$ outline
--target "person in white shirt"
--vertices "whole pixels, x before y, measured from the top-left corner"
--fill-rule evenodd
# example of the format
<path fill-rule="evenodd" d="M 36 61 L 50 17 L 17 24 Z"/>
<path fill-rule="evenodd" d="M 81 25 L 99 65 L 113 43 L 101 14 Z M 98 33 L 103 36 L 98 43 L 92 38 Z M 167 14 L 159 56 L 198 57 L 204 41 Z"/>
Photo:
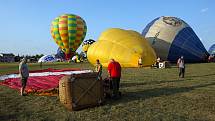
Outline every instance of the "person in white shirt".
<path fill-rule="evenodd" d="M 178 59 L 177 64 L 179 68 L 179 77 L 180 77 L 184 78 L 185 72 L 185 64 L 183 56 L 182 56 Z"/>
<path fill-rule="evenodd" d="M 138 60 L 138 66 L 140 67 L 144 66 L 142 64 L 142 59 L 141 56 Z"/>

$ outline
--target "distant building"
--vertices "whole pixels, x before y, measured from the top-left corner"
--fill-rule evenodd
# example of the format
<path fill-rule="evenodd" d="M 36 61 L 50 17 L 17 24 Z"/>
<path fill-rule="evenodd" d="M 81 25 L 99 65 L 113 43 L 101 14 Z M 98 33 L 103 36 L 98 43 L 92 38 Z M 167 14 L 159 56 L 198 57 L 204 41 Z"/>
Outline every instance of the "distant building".
<path fill-rule="evenodd" d="M 15 55 L 12 53 L 0 53 L 0 62 L 15 62 Z"/>

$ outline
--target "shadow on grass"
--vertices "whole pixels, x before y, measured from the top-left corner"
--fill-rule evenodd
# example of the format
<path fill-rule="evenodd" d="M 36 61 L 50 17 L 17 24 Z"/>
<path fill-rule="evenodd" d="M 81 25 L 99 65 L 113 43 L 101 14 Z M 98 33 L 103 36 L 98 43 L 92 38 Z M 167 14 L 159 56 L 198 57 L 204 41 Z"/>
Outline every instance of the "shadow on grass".
<path fill-rule="evenodd" d="M 211 74 L 202 75 L 194 76 L 188 76 L 185 78 L 190 78 L 201 77 L 214 76 L 215 76 L 215 73 Z"/>
<path fill-rule="evenodd" d="M 172 88 L 167 88 L 169 87 L 163 88 L 156 88 L 142 91 L 130 92 L 123 92 L 122 98 L 116 101 L 111 101 L 111 100 L 107 102 L 107 103 L 115 105 L 116 104 L 122 103 L 126 103 L 131 101 L 143 99 L 142 100 L 153 98 L 155 97 L 166 96 L 172 95 L 180 93 L 188 92 L 198 88 L 206 87 L 208 86 L 215 85 L 215 81 L 214 83 L 204 84 L 193 86 L 186 87 Z"/>
<path fill-rule="evenodd" d="M 17 114 L 10 114 L 2 116 L 0 114 L 0 120 L 2 121 L 11 120 L 15 120 L 13 121 L 17 120 Z"/>
<path fill-rule="evenodd" d="M 122 83 L 120 84 L 121 88 L 128 87 L 138 86 L 145 85 L 157 84 L 168 83 L 175 82 L 179 82 L 186 81 L 184 79 L 182 80 L 166 80 L 156 81 L 152 81 L 137 83 Z"/>

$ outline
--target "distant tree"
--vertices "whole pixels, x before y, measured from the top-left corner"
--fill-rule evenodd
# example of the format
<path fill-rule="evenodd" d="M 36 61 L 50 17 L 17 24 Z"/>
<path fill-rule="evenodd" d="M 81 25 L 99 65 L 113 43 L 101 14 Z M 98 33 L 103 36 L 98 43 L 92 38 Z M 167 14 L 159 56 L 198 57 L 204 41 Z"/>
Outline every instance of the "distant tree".
<path fill-rule="evenodd" d="M 16 55 L 14 59 L 15 62 L 19 62 L 21 58 L 18 53 L 17 57 Z"/>

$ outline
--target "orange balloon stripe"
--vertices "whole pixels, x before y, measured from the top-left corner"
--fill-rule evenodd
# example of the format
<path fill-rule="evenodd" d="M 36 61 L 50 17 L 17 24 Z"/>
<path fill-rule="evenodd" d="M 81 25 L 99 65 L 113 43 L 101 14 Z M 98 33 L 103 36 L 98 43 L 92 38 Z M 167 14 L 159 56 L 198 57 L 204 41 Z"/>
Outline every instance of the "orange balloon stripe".
<path fill-rule="evenodd" d="M 68 18 L 68 16 L 67 15 L 63 15 L 63 16 L 60 17 L 62 18 Z"/>
<path fill-rule="evenodd" d="M 80 43 L 82 41 L 80 40 L 76 40 L 76 43 Z"/>
<path fill-rule="evenodd" d="M 56 40 L 54 39 L 56 39 L 54 35 L 52 35 L 52 36 L 54 40 L 55 42 Z"/>
<path fill-rule="evenodd" d="M 69 48 L 68 44 L 64 44 L 64 46 L 67 50 Z"/>
<path fill-rule="evenodd" d="M 57 45 L 59 45 L 59 43 L 60 42 L 56 41 Z"/>
<path fill-rule="evenodd" d="M 59 27 L 58 30 L 60 34 L 61 38 L 63 44 L 65 49 L 68 49 L 68 27 L 66 26 L 68 26 L 67 22 L 68 16 L 66 15 L 64 15 L 60 17 L 59 20 L 59 24 L 58 22 Z"/>
<path fill-rule="evenodd" d="M 84 23 L 81 21 L 77 21 L 77 25 L 78 24 L 82 25 Z"/>
<path fill-rule="evenodd" d="M 77 28 L 77 31 L 83 31 L 83 28 L 79 28 L 81 27 Z"/>
<path fill-rule="evenodd" d="M 67 24 L 67 21 L 65 20 L 61 20 L 63 21 L 59 21 L 59 24 Z"/>
<path fill-rule="evenodd" d="M 59 35 L 64 38 L 68 36 L 68 34 L 66 33 L 61 34 Z"/>
<path fill-rule="evenodd" d="M 59 30 L 68 30 L 68 27 L 60 27 Z"/>
<path fill-rule="evenodd" d="M 81 17 L 80 16 L 76 16 L 77 19 L 81 19 Z"/>
<path fill-rule="evenodd" d="M 64 40 L 62 40 L 64 44 L 64 47 L 67 49 L 69 47 L 67 41 L 69 40 L 66 39 Z"/>
<path fill-rule="evenodd" d="M 78 37 L 82 37 L 84 35 L 82 34 L 77 33 L 76 36 Z"/>

